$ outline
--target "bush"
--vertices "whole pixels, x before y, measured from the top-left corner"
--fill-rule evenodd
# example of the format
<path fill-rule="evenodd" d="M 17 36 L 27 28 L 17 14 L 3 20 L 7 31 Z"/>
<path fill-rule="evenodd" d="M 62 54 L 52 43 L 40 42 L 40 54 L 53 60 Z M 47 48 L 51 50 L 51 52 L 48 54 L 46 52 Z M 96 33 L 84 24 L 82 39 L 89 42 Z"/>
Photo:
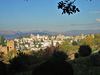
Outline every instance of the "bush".
<path fill-rule="evenodd" d="M 53 57 L 51 58 L 47 61 L 43 63 L 35 69 L 33 71 L 32 75 L 73 75 L 73 69 L 71 65 L 67 62 L 64 61 L 66 60 L 61 60 L 57 58 L 59 57 Z"/>
<path fill-rule="evenodd" d="M 16 72 L 20 72 L 24 71 L 29 70 L 30 66 L 32 65 L 40 62 L 39 59 L 38 60 L 36 56 L 28 55 L 23 53 L 19 53 L 17 57 L 15 57 L 11 60 L 10 61 L 10 71 Z"/>
<path fill-rule="evenodd" d="M 68 55 L 66 55 L 66 53 L 62 51 L 55 51 L 52 53 L 52 57 L 53 56 L 57 58 L 62 58 L 60 59 L 64 60 L 68 59 Z"/>
<path fill-rule="evenodd" d="M 89 45 L 81 45 L 78 52 L 79 52 L 79 56 L 83 57 L 88 56 L 90 55 L 92 51 Z"/>
<path fill-rule="evenodd" d="M 69 60 L 69 64 L 70 63 L 74 65 L 81 66 L 89 66 L 87 67 L 91 66 L 90 61 L 90 56 L 86 56 L 88 57 L 79 57 L 73 60 Z"/>

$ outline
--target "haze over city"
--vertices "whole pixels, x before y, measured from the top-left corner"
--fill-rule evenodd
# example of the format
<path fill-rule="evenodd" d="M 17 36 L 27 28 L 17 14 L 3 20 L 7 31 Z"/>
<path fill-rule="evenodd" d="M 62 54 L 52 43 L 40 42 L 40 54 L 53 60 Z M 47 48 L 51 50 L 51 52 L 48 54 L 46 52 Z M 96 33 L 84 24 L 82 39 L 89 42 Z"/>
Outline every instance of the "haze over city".
<path fill-rule="evenodd" d="M 18 31 L 16 30 L 22 31 L 39 30 L 44 30 L 51 31 L 62 32 L 70 30 L 95 30 L 100 29 L 100 1 L 98 0 L 86 1 L 88 0 L 79 0 L 75 2 L 75 4 L 80 10 L 80 12 L 72 15 L 68 15 L 66 14 L 62 15 L 62 10 L 60 10 L 57 8 L 58 4 L 57 3 L 62 0 L 31 0 L 27 1 L 21 0 L 0 0 L 0 30 L 11 30 Z"/>

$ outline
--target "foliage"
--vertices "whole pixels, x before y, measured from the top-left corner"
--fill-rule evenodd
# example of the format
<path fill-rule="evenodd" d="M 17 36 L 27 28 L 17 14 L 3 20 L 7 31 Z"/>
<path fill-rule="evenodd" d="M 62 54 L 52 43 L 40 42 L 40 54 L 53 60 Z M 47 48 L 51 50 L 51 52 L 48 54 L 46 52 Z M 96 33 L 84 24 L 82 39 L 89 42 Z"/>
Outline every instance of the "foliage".
<path fill-rule="evenodd" d="M 72 44 L 72 45 L 76 46 L 74 45 L 78 45 L 79 44 L 75 41 L 73 41 Z"/>
<path fill-rule="evenodd" d="M 31 36 L 26 35 L 23 37 L 28 38 Z"/>
<path fill-rule="evenodd" d="M 88 45 L 88 43 L 86 39 L 83 39 L 81 43 L 81 45 Z"/>
<path fill-rule="evenodd" d="M 0 52 L 0 58 L 3 58 L 4 56 L 4 52 Z"/>
<path fill-rule="evenodd" d="M 53 56 L 57 58 L 60 58 L 64 60 L 68 59 L 68 56 L 65 52 L 61 51 L 55 51 L 52 53 L 52 57 Z"/>
<path fill-rule="evenodd" d="M 4 64 L 1 60 L 0 63 L 0 75 L 7 75 L 7 69 L 6 64 Z"/>
<path fill-rule="evenodd" d="M 48 47 L 43 51 L 45 51 L 44 54 L 47 58 L 51 57 L 53 52 L 56 50 L 58 50 L 53 46 L 49 47 Z"/>
<path fill-rule="evenodd" d="M 53 45 L 53 40 L 51 40 L 51 45 Z"/>
<path fill-rule="evenodd" d="M 100 34 L 96 34 L 95 33 L 94 38 L 100 38 Z"/>
<path fill-rule="evenodd" d="M 57 57 L 51 57 L 50 59 L 40 65 L 35 69 L 33 71 L 32 75 L 73 75 L 73 69 L 71 65 L 71 63 L 70 65 L 67 61 L 66 63 L 65 60 L 58 59 Z"/>
<path fill-rule="evenodd" d="M 88 56 L 90 55 L 92 51 L 89 45 L 81 45 L 78 52 L 79 52 L 79 56 L 83 57 Z"/>
<path fill-rule="evenodd" d="M 70 60 L 67 62 L 71 63 L 74 70 L 74 75 L 100 75 L 100 67 L 95 67 L 91 65 L 90 56 L 86 56 L 88 57 L 80 57 L 73 60 Z"/>
<path fill-rule="evenodd" d="M 17 36 L 17 39 L 22 39 L 23 37 L 21 34 L 18 38 Z"/>
<path fill-rule="evenodd" d="M 90 65 L 91 67 L 90 62 L 90 56 L 85 56 L 87 57 L 80 57 L 73 59 L 75 60 L 72 60 L 68 61 L 72 64 L 76 65 L 89 66 Z"/>
<path fill-rule="evenodd" d="M 79 8 L 77 8 L 74 4 L 74 3 L 76 0 L 71 1 L 69 0 L 64 0 L 66 1 L 62 1 L 58 3 L 58 9 L 62 9 L 63 10 L 62 14 L 63 14 L 67 13 L 68 15 L 78 12 L 80 12 Z"/>
<path fill-rule="evenodd" d="M 92 46 L 93 44 L 93 37 L 91 36 L 87 37 L 86 36 L 86 40 L 89 46 Z"/>
<path fill-rule="evenodd" d="M 100 46 L 100 38 L 94 38 L 93 40 L 94 46 L 98 49 Z"/>
<path fill-rule="evenodd" d="M 99 67 L 95 67 L 89 66 L 91 67 L 87 66 L 83 66 L 77 65 L 73 65 L 74 73 L 74 75 L 100 75 L 100 68 Z"/>
<path fill-rule="evenodd" d="M 40 48 L 42 44 L 38 44 L 39 49 Z"/>
<path fill-rule="evenodd" d="M 3 35 L 1 35 L 1 45 L 4 46 L 5 45 L 4 42 L 5 39 Z"/>
<path fill-rule="evenodd" d="M 96 48 L 94 47 L 92 47 L 92 52 L 96 51 Z"/>
<path fill-rule="evenodd" d="M 90 58 L 91 64 L 94 66 L 100 66 L 100 54 L 99 53 L 95 53 L 91 55 Z"/>
<path fill-rule="evenodd" d="M 63 10 L 62 14 L 66 14 L 67 12 L 68 15 L 78 12 L 80 12 L 79 8 L 78 8 L 74 5 L 75 1 L 78 1 L 76 0 L 63 0 L 65 1 L 60 1 L 58 4 L 58 9 L 62 9 Z M 90 1 L 91 1 L 92 0 L 90 0 Z"/>
<path fill-rule="evenodd" d="M 32 55 L 28 55 L 22 52 L 19 52 L 21 53 L 17 53 L 19 54 L 8 62 L 10 62 L 10 71 L 17 72 L 19 72 L 29 70 L 30 66 L 41 62 L 41 59 L 36 56 Z"/>
<path fill-rule="evenodd" d="M 14 50 L 9 51 L 8 56 L 10 60 L 13 59 L 16 55 L 17 57 L 17 53 L 20 53 L 18 51 L 14 49 Z"/>
<path fill-rule="evenodd" d="M 62 42 L 61 46 L 62 46 L 64 50 L 70 51 L 72 47 L 71 43 L 70 45 L 68 41 L 64 41 L 66 42 Z"/>
<path fill-rule="evenodd" d="M 42 38 L 41 41 L 42 42 L 44 42 Z"/>

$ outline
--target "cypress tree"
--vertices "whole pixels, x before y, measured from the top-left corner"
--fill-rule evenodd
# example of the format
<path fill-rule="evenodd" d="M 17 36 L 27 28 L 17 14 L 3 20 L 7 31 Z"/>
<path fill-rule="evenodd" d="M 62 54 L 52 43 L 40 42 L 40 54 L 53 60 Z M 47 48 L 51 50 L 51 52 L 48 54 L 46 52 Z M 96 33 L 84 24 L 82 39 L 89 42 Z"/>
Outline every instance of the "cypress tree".
<path fill-rule="evenodd" d="M 1 45 L 4 46 L 4 39 L 5 41 L 3 34 L 1 37 Z"/>

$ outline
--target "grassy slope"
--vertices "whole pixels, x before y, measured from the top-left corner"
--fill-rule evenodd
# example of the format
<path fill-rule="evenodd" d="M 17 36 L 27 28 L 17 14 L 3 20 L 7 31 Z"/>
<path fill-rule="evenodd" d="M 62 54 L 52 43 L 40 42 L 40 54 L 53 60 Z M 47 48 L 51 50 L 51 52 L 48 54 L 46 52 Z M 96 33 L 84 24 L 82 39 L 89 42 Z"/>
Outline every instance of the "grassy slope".
<path fill-rule="evenodd" d="M 89 58 L 91 58 L 89 56 L 87 57 L 80 57 L 74 60 L 69 61 L 69 63 L 71 63 L 73 67 L 74 71 L 74 75 L 100 75 L 100 67 L 97 67 L 91 66 Z"/>

